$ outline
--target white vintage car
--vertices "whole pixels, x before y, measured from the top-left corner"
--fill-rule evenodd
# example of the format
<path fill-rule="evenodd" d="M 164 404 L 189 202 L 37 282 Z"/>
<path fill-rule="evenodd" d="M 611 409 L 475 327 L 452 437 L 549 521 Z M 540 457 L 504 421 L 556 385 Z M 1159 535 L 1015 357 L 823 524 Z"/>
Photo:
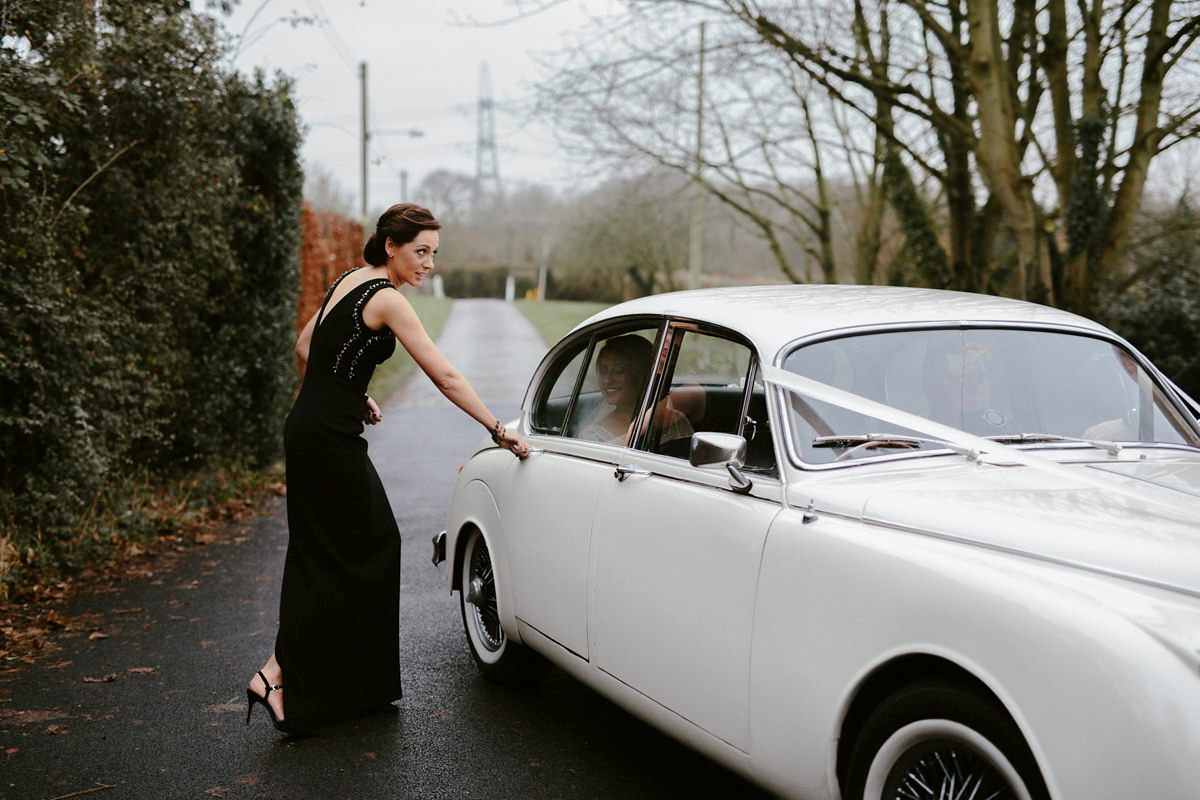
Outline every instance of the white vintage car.
<path fill-rule="evenodd" d="M 626 302 L 593 316 L 551 349 L 533 377 L 516 427 L 536 450 L 521 462 L 486 442 L 459 474 L 444 535 L 435 538 L 435 561 L 445 558 L 451 591 L 459 590 L 467 640 L 483 673 L 500 680 L 521 678 L 543 657 L 654 725 L 785 798 L 1009 798 L 1194 800 L 1200 796 L 1200 434 L 1194 405 L 1126 342 L 1095 322 L 1051 308 L 994 297 L 904 288 L 833 286 L 776 286 L 673 293 Z"/>

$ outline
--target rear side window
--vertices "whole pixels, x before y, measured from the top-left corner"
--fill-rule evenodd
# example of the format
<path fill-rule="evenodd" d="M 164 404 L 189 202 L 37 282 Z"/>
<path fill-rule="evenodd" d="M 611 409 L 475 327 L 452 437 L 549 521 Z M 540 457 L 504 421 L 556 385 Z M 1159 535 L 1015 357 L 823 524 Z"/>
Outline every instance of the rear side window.
<path fill-rule="evenodd" d="M 587 358 L 589 340 L 585 338 L 579 346 L 562 354 L 546 373 L 539 388 L 531 414 L 531 426 L 538 434 L 561 435 L 583 364 Z"/>
<path fill-rule="evenodd" d="M 654 367 L 659 330 L 658 326 L 630 329 L 626 327 L 581 337 L 556 357 L 541 379 L 530 414 L 530 424 L 534 432 L 546 435 L 558 435 L 622 446 L 627 444 L 632 418 L 640 412 Z"/>

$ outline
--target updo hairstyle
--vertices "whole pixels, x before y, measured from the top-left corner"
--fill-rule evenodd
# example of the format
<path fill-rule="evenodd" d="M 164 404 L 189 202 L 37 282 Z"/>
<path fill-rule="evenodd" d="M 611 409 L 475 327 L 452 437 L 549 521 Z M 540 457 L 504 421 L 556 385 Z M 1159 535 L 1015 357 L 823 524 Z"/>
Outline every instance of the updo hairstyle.
<path fill-rule="evenodd" d="M 400 203 L 392 206 L 380 216 L 375 231 L 368 240 L 363 249 L 364 261 L 373 266 L 384 266 L 387 262 L 386 241 L 389 237 L 395 245 L 403 245 L 413 241 L 420 232 L 426 230 L 438 230 L 442 227 L 428 209 L 412 203 Z"/>

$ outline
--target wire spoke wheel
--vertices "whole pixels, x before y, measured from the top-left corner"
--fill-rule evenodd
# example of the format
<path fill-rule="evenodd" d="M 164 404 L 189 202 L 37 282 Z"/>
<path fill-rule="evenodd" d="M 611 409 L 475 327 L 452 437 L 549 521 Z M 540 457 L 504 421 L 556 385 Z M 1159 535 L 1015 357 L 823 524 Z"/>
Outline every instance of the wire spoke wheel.
<path fill-rule="evenodd" d="M 1000 752 L 981 752 L 976 745 L 962 739 L 934 735 L 929 738 L 920 738 L 950 724 L 937 719 L 923 726 L 926 731 L 903 729 L 881 749 L 876 765 L 878 773 L 868 778 L 868 797 L 874 797 L 872 778 L 883 775 L 878 796 L 887 800 L 1011 800 L 1028 796 L 1013 780 L 1020 780 Z"/>
<path fill-rule="evenodd" d="M 467 576 L 469 580 L 466 601 L 469 606 L 469 624 L 473 625 L 480 643 L 488 650 L 494 652 L 499 650 L 504 644 L 504 633 L 501 627 L 498 607 L 494 574 L 489 553 L 481 537 L 477 537 L 470 550 Z"/>
<path fill-rule="evenodd" d="M 473 529 L 465 533 L 458 569 L 458 585 L 460 589 L 460 607 L 466 636 L 473 658 L 483 674 L 492 681 L 511 684 L 534 681 L 544 673 L 548 665 L 541 657 L 509 638 L 501 624 L 500 599 L 497 587 L 498 577 L 487 542 L 479 530 Z"/>
<path fill-rule="evenodd" d="M 866 720 L 854 746 L 848 765 L 844 796 L 849 800 L 1049 800 L 1036 763 L 1020 732 L 1002 707 L 987 697 L 959 685 L 927 681 L 903 689 L 884 700 Z"/>

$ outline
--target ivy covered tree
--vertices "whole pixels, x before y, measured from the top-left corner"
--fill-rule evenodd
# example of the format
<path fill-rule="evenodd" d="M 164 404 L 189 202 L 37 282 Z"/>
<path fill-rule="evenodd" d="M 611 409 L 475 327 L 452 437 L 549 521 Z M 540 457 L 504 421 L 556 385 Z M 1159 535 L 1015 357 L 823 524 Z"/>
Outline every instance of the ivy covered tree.
<path fill-rule="evenodd" d="M 156 484 L 224 461 L 268 465 L 281 454 L 280 429 L 295 381 L 291 358 L 300 233 L 301 185 L 299 125 L 287 79 L 243 78 L 222 65 L 221 33 L 215 21 L 179 2 L 43 0 L 6 5 L 0 42 L 0 453 L 0 552 L 20 553 L 26 563 L 44 558 L 67 562 L 81 551 L 81 519 L 126 519 L 125 487 Z M 91 538 L 111 539 L 125 534 L 116 523 Z"/>
<path fill-rule="evenodd" d="M 1123 280 L 1111 282 L 1107 285 L 1099 317 L 1142 351 L 1169 376 L 1175 376 L 1200 355 L 1200 214 L 1187 200 L 1168 210 L 1144 216 L 1140 222 L 1141 238 L 1131 250 L 1130 272 Z"/>

